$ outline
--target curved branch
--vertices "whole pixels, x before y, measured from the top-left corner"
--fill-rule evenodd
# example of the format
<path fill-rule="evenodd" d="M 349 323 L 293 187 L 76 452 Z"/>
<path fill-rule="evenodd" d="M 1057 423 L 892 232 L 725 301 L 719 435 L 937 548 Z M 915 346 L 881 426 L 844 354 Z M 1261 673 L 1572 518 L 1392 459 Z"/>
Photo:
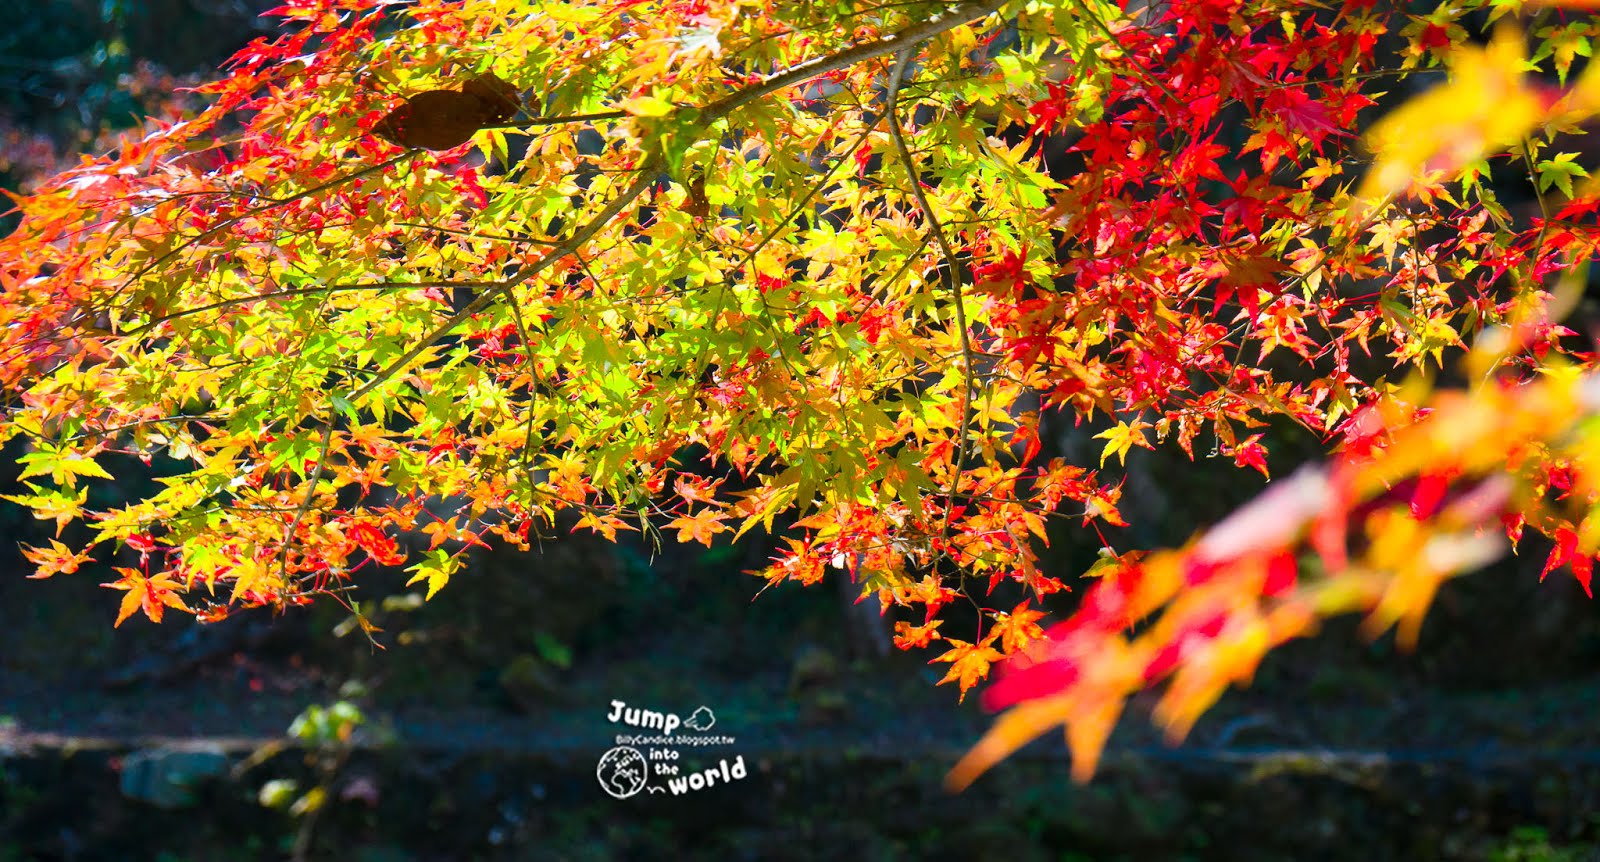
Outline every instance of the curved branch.
<path fill-rule="evenodd" d="M 703 108 L 703 115 L 709 122 L 721 119 L 739 109 L 772 93 L 828 73 L 849 67 L 866 60 L 909 49 L 921 42 L 952 29 L 993 14 L 1004 5 L 1005 0 L 978 0 L 956 6 L 945 13 L 914 24 L 886 38 L 863 44 L 807 62 L 771 76 L 759 84 L 734 93 Z"/>
<path fill-rule="evenodd" d="M 636 181 L 591 220 L 553 248 L 535 263 L 508 279 L 489 285 L 492 289 L 485 291 L 427 335 L 348 398 L 352 405 L 381 386 L 413 362 L 434 343 L 471 317 L 485 309 L 501 293 L 509 294 L 512 287 L 530 280 L 562 259 L 574 253 L 656 182 L 655 165 L 652 159 L 640 165 Z"/>
<path fill-rule="evenodd" d="M 621 119 L 631 116 L 627 112 L 618 110 L 581 114 L 531 118 L 531 119 L 486 125 L 477 127 L 481 130 L 516 130 L 533 127 L 574 124 Z"/>
<path fill-rule="evenodd" d="M 908 46 L 900 51 L 890 77 L 886 111 L 894 145 L 908 173 L 911 192 L 928 222 L 950 274 L 956 321 L 959 330 L 964 369 L 962 418 L 953 455 L 952 472 L 941 530 L 941 539 L 948 541 L 951 513 L 965 463 L 968 441 L 973 414 L 972 404 L 974 384 L 973 379 L 975 357 L 964 308 L 964 292 L 959 260 L 923 190 L 920 176 L 906 141 L 898 113 L 897 98 L 913 50 Z"/>
<path fill-rule="evenodd" d="M 118 289 L 119 293 L 135 282 L 178 254 L 191 247 L 242 221 L 312 196 L 328 189 L 380 171 L 416 155 L 420 150 L 412 150 L 400 154 L 388 160 L 353 171 L 284 198 L 269 198 L 268 203 L 222 221 L 183 242 L 133 273 Z"/>

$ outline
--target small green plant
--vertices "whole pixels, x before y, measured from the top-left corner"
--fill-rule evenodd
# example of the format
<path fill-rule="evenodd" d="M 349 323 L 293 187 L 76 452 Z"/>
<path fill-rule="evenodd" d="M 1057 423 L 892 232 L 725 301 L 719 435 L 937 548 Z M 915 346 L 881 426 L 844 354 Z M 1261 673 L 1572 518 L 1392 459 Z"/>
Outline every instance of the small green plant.
<path fill-rule="evenodd" d="M 235 777 L 273 758 L 289 745 L 300 745 L 315 778 L 314 784 L 303 791 L 300 781 L 290 778 L 272 778 L 260 787 L 256 798 L 264 807 L 286 811 L 298 823 L 290 849 L 290 858 L 298 862 L 307 858 L 318 819 L 334 797 L 332 790 L 358 741 L 358 733 L 369 724 L 366 715 L 351 699 L 361 696 L 365 690 L 359 683 L 349 682 L 340 689 L 341 699 L 327 706 L 313 704 L 300 713 L 286 730 L 286 738 L 261 747 L 235 770 Z"/>
<path fill-rule="evenodd" d="M 1580 862 L 1590 856 L 1595 848 L 1590 846 L 1557 847 L 1550 843 L 1548 834 L 1544 828 L 1530 826 L 1514 829 L 1503 847 L 1496 849 L 1489 858 L 1493 862 Z"/>

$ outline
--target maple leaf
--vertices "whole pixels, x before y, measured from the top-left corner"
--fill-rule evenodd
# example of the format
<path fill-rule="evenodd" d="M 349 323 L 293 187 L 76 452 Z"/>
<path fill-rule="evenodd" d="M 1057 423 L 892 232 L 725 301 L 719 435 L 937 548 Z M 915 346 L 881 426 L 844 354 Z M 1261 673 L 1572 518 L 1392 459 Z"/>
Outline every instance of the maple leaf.
<path fill-rule="evenodd" d="M 376 562 L 383 565 L 397 565 L 405 561 L 405 556 L 399 552 L 397 543 L 374 525 L 367 523 L 358 523 L 347 527 L 346 534 Z M 441 540 L 432 542 L 431 548 L 437 548 Z M 451 538 L 457 532 L 450 528 Z M 439 539 L 439 534 L 435 533 L 434 539 Z"/>
<path fill-rule="evenodd" d="M 1260 442 L 1262 434 L 1255 434 L 1237 444 L 1230 453 L 1236 465 L 1254 468 L 1261 473 L 1263 477 L 1270 477 L 1265 459 L 1266 451 Z"/>
<path fill-rule="evenodd" d="M 1333 108 L 1298 88 L 1281 88 L 1273 90 L 1264 103 L 1273 116 L 1282 120 L 1291 130 L 1318 140 L 1331 134 L 1339 134 L 1342 130 L 1333 118 Z"/>
<path fill-rule="evenodd" d="M 640 528 L 629 524 L 617 516 L 585 512 L 574 526 L 574 530 L 581 528 L 589 529 L 602 535 L 609 541 L 615 541 L 617 530 L 636 531 Z"/>
<path fill-rule="evenodd" d="M 939 685 L 954 681 L 960 684 L 960 700 L 964 701 L 965 694 L 981 680 L 986 678 L 993 663 L 1001 660 L 1005 657 L 993 648 L 982 644 L 974 644 L 952 638 L 945 639 L 951 646 L 950 650 L 928 662 L 949 662 L 953 664 Z"/>
<path fill-rule="evenodd" d="M 740 498 L 730 510 L 733 515 L 745 518 L 734 537 L 735 541 L 758 522 L 770 533 L 772 529 L 773 520 L 778 513 L 792 502 L 798 490 L 798 486 L 794 484 L 771 484 L 740 493 Z"/>
<path fill-rule="evenodd" d="M 1540 573 L 1541 582 L 1552 571 L 1564 564 L 1569 565 L 1574 576 L 1589 597 L 1593 596 L 1591 585 L 1594 560 L 1593 556 L 1577 550 L 1578 534 L 1571 529 L 1561 528 L 1555 532 L 1555 542 Z"/>
<path fill-rule="evenodd" d="M 459 531 L 455 523 L 455 518 L 447 520 L 437 520 L 422 527 L 421 532 L 429 536 L 429 550 L 433 550 L 453 538 Z"/>
<path fill-rule="evenodd" d="M 228 574 L 233 578 L 234 582 L 230 597 L 230 602 L 246 600 L 248 594 L 259 593 L 258 587 L 270 588 L 277 585 L 277 579 L 271 568 L 271 561 L 259 558 L 251 557 L 238 560 L 229 570 Z"/>
<path fill-rule="evenodd" d="M 170 607 L 185 611 L 189 610 L 180 595 L 183 586 L 162 573 L 148 578 L 136 569 L 125 567 L 114 567 L 114 571 L 122 576 L 119 581 L 103 584 L 101 586 L 125 591 L 114 626 L 118 627 L 136 612 L 142 610 L 152 622 L 158 623 L 162 621 L 165 608 Z"/>
<path fill-rule="evenodd" d="M 1043 636 L 1043 630 L 1036 621 L 1045 617 L 1045 612 L 1030 609 L 1028 601 L 1022 601 L 1008 614 L 994 613 L 994 622 L 989 633 L 985 638 L 985 643 L 998 640 L 1002 653 L 1008 655 L 1017 653 L 1029 644 Z"/>
<path fill-rule="evenodd" d="M 1117 494 L 1095 492 L 1087 496 L 1083 522 L 1087 525 L 1092 518 L 1099 518 L 1115 526 L 1124 527 L 1128 526 L 1127 522 L 1123 519 L 1115 503 Z"/>
<path fill-rule="evenodd" d="M 716 498 L 716 487 L 721 484 L 721 480 L 709 481 L 699 477 L 680 474 L 675 480 L 673 486 L 675 492 L 687 502 L 693 503 L 697 502 L 718 505 L 722 505 Z"/>
<path fill-rule="evenodd" d="M 414 574 L 406 583 L 407 587 L 419 581 L 425 581 L 427 586 L 425 600 L 429 600 L 449 582 L 450 576 L 461 568 L 462 562 L 459 555 L 442 548 L 438 548 L 431 551 L 405 570 Z"/>
<path fill-rule="evenodd" d="M 27 577 L 38 579 L 48 578 L 58 573 L 67 574 L 75 573 L 82 563 L 93 561 L 87 552 L 76 552 L 59 541 L 52 538 L 50 548 L 36 548 L 25 545 L 20 546 L 25 559 L 36 567 L 35 572 Z"/>
<path fill-rule="evenodd" d="M 17 478 L 24 479 L 47 474 L 57 485 L 69 488 L 75 487 L 78 475 L 112 480 L 113 477 L 93 460 L 99 451 L 98 447 L 88 452 L 76 452 L 69 448 L 43 442 L 35 451 L 24 454 L 17 459 L 18 464 L 26 465 Z"/>
<path fill-rule="evenodd" d="M 4 495 L 0 498 L 26 506 L 33 510 L 35 518 L 42 520 L 56 520 L 56 536 L 59 537 L 65 525 L 83 516 L 83 504 L 87 501 L 88 489 L 83 487 L 73 494 L 53 489 L 43 489 L 31 483 L 23 483 L 33 492 L 28 495 Z"/>
<path fill-rule="evenodd" d="M 698 541 L 711 548 L 713 536 L 729 529 L 723 522 L 725 515 L 715 509 L 705 509 L 692 516 L 681 516 L 670 522 L 667 527 L 680 530 L 678 541 L 684 543 L 691 541 Z"/>
<path fill-rule="evenodd" d="M 901 649 L 926 648 L 934 639 L 938 638 L 937 629 L 943 624 L 944 620 L 935 620 L 921 626 L 914 626 L 906 621 L 896 621 L 895 626 L 894 640 L 896 645 Z"/>
<path fill-rule="evenodd" d="M 1114 454 L 1118 456 L 1121 463 L 1126 464 L 1126 454 L 1132 446 L 1137 445 L 1149 449 L 1153 449 L 1143 431 L 1148 425 L 1140 420 L 1130 423 L 1120 421 L 1114 427 L 1095 435 L 1095 439 L 1104 439 L 1108 441 L 1101 454 L 1100 462 L 1103 466 L 1106 459 Z"/>

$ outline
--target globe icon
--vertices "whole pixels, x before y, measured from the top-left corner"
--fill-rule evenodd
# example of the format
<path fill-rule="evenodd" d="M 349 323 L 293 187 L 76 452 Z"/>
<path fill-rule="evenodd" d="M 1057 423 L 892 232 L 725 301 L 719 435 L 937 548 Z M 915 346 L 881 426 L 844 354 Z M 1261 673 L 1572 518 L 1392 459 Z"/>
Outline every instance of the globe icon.
<path fill-rule="evenodd" d="M 601 755 L 597 769 L 597 776 L 600 784 L 607 793 L 618 799 L 627 798 L 639 792 L 645 785 L 648 773 L 648 764 L 643 756 L 637 749 L 626 746 L 617 746 Z"/>

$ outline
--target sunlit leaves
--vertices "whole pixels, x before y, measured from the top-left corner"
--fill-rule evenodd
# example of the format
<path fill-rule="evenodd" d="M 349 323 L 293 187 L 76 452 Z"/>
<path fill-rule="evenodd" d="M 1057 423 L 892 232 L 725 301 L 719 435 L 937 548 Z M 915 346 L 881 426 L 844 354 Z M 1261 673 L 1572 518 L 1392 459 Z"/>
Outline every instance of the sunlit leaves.
<path fill-rule="evenodd" d="M 166 608 L 174 608 L 188 612 L 188 608 L 180 596 L 183 586 L 165 575 L 146 576 L 137 570 L 125 567 L 116 567 L 115 571 L 122 576 L 119 581 L 102 585 L 125 592 L 114 625 L 118 627 L 136 612 L 142 611 L 152 623 L 161 623 Z"/>
<path fill-rule="evenodd" d="M 75 493 L 69 490 L 47 489 L 24 482 L 32 493 L 25 495 L 4 495 L 3 499 L 28 507 L 39 520 L 54 520 L 58 538 L 66 525 L 83 517 L 88 494 L 88 488 L 78 488 Z"/>
<path fill-rule="evenodd" d="M 447 584 L 451 576 L 462 568 L 462 562 L 459 556 L 441 548 L 437 548 L 424 555 L 414 564 L 406 569 L 413 574 L 411 578 L 406 582 L 407 586 L 420 581 L 426 585 L 425 599 L 430 599 Z"/>
<path fill-rule="evenodd" d="M 85 476 L 110 480 L 114 478 L 94 461 L 95 451 L 85 452 L 49 443 L 42 443 L 32 451 L 20 456 L 16 461 L 24 467 L 18 478 L 23 479 L 38 476 L 48 476 L 55 484 L 69 489 L 77 487 L 78 477 Z"/>
<path fill-rule="evenodd" d="M 667 528 L 678 530 L 678 542 L 698 542 L 710 548 L 714 536 L 729 529 L 723 522 L 724 515 L 715 509 L 704 509 L 691 516 L 680 516 L 667 524 Z"/>
<path fill-rule="evenodd" d="M 906 621 L 900 621 L 896 623 L 894 636 L 895 644 L 902 649 L 926 648 L 938 637 L 937 630 L 945 620 L 935 620 L 920 626 L 915 626 Z"/>
<path fill-rule="evenodd" d="M 1591 373 L 1555 373 L 1515 387 L 1491 379 L 1466 393 L 1441 393 L 1431 413 L 1415 420 L 1393 405 L 1364 412 L 1362 436 L 1388 438 L 1380 445 L 1277 484 L 1188 547 L 1126 562 L 1107 555 L 1097 581 L 1072 619 L 1046 631 L 985 695 L 989 705 L 1012 708 L 950 774 L 952 786 L 965 786 L 988 767 L 1052 726 L 1065 725 L 1078 780 L 1088 779 L 1104 745 L 1108 721 L 1132 693 L 1167 680 L 1153 718 L 1180 740 L 1229 685 L 1247 684 L 1264 654 L 1285 640 L 1309 634 L 1319 618 L 1350 612 L 1364 613 L 1362 632 L 1374 638 L 1395 627 L 1402 647 L 1414 646 L 1424 616 L 1445 579 L 1485 564 L 1506 550 L 1502 534 L 1531 521 L 1555 525 L 1580 520 L 1580 528 L 1554 526 L 1555 545 L 1543 573 L 1567 563 L 1587 593 L 1600 540 L 1588 516 L 1600 498 L 1600 483 L 1572 475 L 1567 458 L 1598 445 L 1593 414 L 1600 409 L 1600 381 Z M 1540 488 L 1553 480 L 1566 486 L 1568 500 L 1547 501 Z M 1298 567 L 1297 553 L 1318 556 L 1317 577 Z"/>
<path fill-rule="evenodd" d="M 83 563 L 92 562 L 92 558 L 86 553 L 77 552 L 57 540 L 52 539 L 49 548 L 35 548 L 24 545 L 22 551 L 24 558 L 36 567 L 35 572 L 28 577 L 38 579 L 47 578 L 59 573 L 70 574 L 76 571 Z"/>
<path fill-rule="evenodd" d="M 1581 165 L 1574 161 L 1577 157 L 1577 153 L 1558 153 L 1553 158 L 1540 161 L 1536 166 L 1539 189 L 1545 191 L 1555 188 L 1568 198 L 1573 195 L 1573 178 L 1588 178 L 1590 173 Z"/>
<path fill-rule="evenodd" d="M 987 676 L 993 663 L 1003 658 L 1002 653 L 984 644 L 974 644 L 951 638 L 946 638 L 951 649 L 931 661 L 952 663 L 941 683 L 958 682 L 962 700 L 967 691 Z"/>
<path fill-rule="evenodd" d="M 995 621 L 990 633 L 990 638 L 1000 645 L 1001 652 L 1007 655 L 1014 654 L 1041 636 L 1044 630 L 1035 622 L 1045 616 L 1044 612 L 1033 610 L 1025 600 L 1008 613 L 996 613 L 994 617 Z"/>
<path fill-rule="evenodd" d="M 1137 421 L 1132 423 L 1123 421 L 1117 423 L 1114 427 L 1096 435 L 1096 438 L 1108 440 L 1102 451 L 1100 461 L 1102 465 L 1111 455 L 1116 455 L 1125 464 L 1127 453 L 1132 446 L 1136 445 L 1146 448 L 1153 448 L 1143 431 L 1145 424 Z"/>
<path fill-rule="evenodd" d="M 1370 202 L 1402 192 L 1414 184 L 1430 184 L 1449 179 L 1455 171 L 1482 157 L 1518 143 L 1545 119 L 1549 100 L 1528 81 L 1523 38 L 1513 27 L 1503 26 L 1485 49 L 1464 45 L 1450 52 L 1450 82 L 1431 90 L 1384 117 L 1368 130 L 1365 139 L 1376 160 L 1356 194 L 1359 199 Z"/>

